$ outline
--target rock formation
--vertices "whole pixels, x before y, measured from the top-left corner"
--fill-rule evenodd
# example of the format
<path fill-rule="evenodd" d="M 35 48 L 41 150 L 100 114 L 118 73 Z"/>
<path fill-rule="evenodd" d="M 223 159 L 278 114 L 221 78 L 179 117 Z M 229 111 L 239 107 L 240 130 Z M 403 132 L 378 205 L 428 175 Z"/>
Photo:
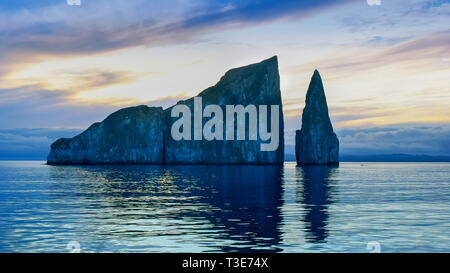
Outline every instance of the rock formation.
<path fill-rule="evenodd" d="M 318 71 L 315 70 L 308 89 L 306 97 L 306 103 L 302 117 L 302 129 L 296 131 L 296 159 L 298 165 L 337 165 L 339 162 L 339 142 L 337 137 L 333 130 L 331 122 L 329 117 L 327 104 L 321 77 Z"/>
<path fill-rule="evenodd" d="M 277 57 L 275 56 L 262 62 L 230 70 L 223 76 L 217 84 L 201 92 L 198 96 L 202 98 L 203 109 L 210 104 L 217 104 L 224 110 L 226 105 L 268 105 L 268 124 L 271 124 L 270 105 L 279 105 L 279 144 L 277 149 L 273 151 L 261 151 L 260 144 L 268 142 L 260 139 L 254 140 L 197 140 L 174 140 L 171 135 L 171 127 L 176 118 L 171 118 L 171 108 L 166 109 L 141 106 L 122 109 L 112 114 L 102 122 L 91 125 L 86 131 L 71 139 L 59 139 L 51 145 L 51 151 L 47 159 L 48 164 L 282 164 L 284 160 L 284 127 Z M 194 112 L 194 98 L 176 103 L 187 105 Z M 191 123 L 193 132 L 194 122 L 194 116 Z M 204 123 L 210 118 L 202 118 Z M 246 126 L 246 135 L 248 135 L 248 126 Z"/>
<path fill-rule="evenodd" d="M 260 147 L 261 141 L 242 140 L 224 141 L 219 140 L 205 141 L 207 140 L 185 141 L 186 140 L 177 141 L 173 140 L 169 134 L 165 134 L 166 145 L 165 162 L 169 164 L 187 163 L 192 164 L 281 164 L 284 160 L 284 142 L 283 131 L 284 133 L 282 106 L 279 82 L 278 64 L 276 56 L 259 63 L 230 70 L 225 74 L 215 86 L 208 88 L 199 94 L 202 98 L 203 108 L 210 104 L 215 104 L 220 105 L 225 114 L 225 105 L 236 105 L 240 104 L 244 106 L 252 104 L 258 107 L 260 105 L 280 105 L 279 116 L 279 145 L 277 150 L 269 152 L 261 152 Z M 188 100 L 179 102 L 188 106 L 193 113 L 193 98 Z M 171 108 L 166 110 L 168 122 L 165 123 L 171 125 L 176 118 L 170 118 L 170 114 Z M 269 120 L 267 124 L 271 124 L 270 115 L 268 115 Z M 170 132 L 170 128 L 167 128 L 167 132 Z"/>
<path fill-rule="evenodd" d="M 71 139 L 66 138 L 62 138 L 54 142 L 51 146 L 51 151 L 47 159 L 47 164 L 107 164 L 111 163 L 116 164 L 159 164 L 163 162 L 163 132 L 160 128 L 164 128 L 164 113 L 162 107 L 148 107 L 143 105 L 119 110 L 110 115 L 102 122 L 93 124 L 85 131 Z"/>

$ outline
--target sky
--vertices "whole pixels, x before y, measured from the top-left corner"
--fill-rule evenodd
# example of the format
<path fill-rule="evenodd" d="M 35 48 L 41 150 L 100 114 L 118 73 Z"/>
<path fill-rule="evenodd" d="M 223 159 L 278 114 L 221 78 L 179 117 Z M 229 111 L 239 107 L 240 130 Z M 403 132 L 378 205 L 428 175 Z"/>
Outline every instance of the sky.
<path fill-rule="evenodd" d="M 450 155 L 450 1 L 434 0 L 360 0 L 290 1 L 268 0 L 253 1 L 157 0 L 81 0 L 79 5 L 69 5 L 67 0 L 2 0 L 0 6 L 0 158 L 17 157 L 45 157 L 51 142 L 60 137 L 71 137 L 120 108 L 141 104 L 167 107 L 182 99 L 193 96 L 216 83 L 227 70 L 266 59 L 278 55 L 286 129 L 285 133 L 286 153 L 293 153 L 295 131 L 301 127 L 301 114 L 309 81 L 315 68 L 319 70 L 323 80 L 332 122 L 341 144 L 341 154 L 377 154 L 396 153 Z"/>

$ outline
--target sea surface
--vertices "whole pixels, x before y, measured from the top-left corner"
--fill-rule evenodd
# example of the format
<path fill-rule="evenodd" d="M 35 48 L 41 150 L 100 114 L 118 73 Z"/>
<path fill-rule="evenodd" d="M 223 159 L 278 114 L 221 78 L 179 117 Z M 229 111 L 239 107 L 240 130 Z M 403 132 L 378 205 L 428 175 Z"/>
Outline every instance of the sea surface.
<path fill-rule="evenodd" d="M 296 167 L 295 163 L 288 162 L 281 166 L 48 166 L 39 161 L 0 161 L 0 252 L 67 252 L 71 251 L 92 252 L 372 252 L 450 252 L 450 163 L 343 163 L 338 167 Z"/>

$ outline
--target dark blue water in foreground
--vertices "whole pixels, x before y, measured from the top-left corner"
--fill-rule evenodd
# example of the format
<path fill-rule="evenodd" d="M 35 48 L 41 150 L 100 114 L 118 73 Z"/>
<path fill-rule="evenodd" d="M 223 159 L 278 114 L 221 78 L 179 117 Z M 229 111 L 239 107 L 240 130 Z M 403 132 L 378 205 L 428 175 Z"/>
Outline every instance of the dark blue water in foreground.
<path fill-rule="evenodd" d="M 20 162 L 0 161 L 0 252 L 67 252 L 66 245 L 71 241 L 78 241 L 82 252 L 122 252 L 127 251 L 158 252 L 368 252 L 367 243 L 374 241 L 379 244 L 382 252 L 450 252 L 450 163 L 343 163 L 337 168 L 317 167 L 301 168 L 287 162 L 283 167 L 269 166 L 48 166 L 41 162 L 24 161 Z"/>

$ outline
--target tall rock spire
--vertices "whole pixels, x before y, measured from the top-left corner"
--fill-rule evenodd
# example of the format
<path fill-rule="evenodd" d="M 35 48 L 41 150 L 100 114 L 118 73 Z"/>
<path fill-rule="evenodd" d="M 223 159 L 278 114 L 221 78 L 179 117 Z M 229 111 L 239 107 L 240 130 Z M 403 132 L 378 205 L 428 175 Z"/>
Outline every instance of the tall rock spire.
<path fill-rule="evenodd" d="M 306 97 L 306 103 L 302 117 L 302 129 L 296 131 L 296 160 L 299 165 L 335 165 L 339 163 L 339 142 L 337 137 L 333 130 L 329 116 L 325 93 L 319 72 L 315 70 L 308 89 Z"/>

